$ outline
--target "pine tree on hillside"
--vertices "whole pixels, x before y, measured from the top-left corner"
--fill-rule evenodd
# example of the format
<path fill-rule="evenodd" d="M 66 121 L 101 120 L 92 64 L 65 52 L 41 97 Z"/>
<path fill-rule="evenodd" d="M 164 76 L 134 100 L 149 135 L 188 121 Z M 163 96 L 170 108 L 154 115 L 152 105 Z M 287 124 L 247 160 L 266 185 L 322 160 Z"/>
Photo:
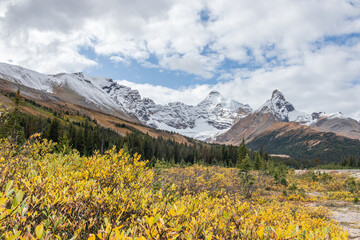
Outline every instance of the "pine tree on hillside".
<path fill-rule="evenodd" d="M 84 131 L 83 129 L 79 129 L 77 136 L 77 138 L 76 147 L 80 154 L 83 155 L 85 154 L 85 142 Z"/>
<path fill-rule="evenodd" d="M 259 153 L 261 158 L 264 158 L 264 152 L 263 147 L 261 144 Z"/>
<path fill-rule="evenodd" d="M 254 169 L 257 170 L 261 170 L 263 166 L 263 161 L 259 153 L 258 152 L 255 154 L 254 163 Z"/>
<path fill-rule="evenodd" d="M 59 122 L 57 118 L 53 118 L 51 121 L 49 132 L 49 134 L 48 138 L 53 141 L 56 142 L 58 141 L 59 135 L 59 131 L 60 127 Z"/>
<path fill-rule="evenodd" d="M 70 124 L 69 135 L 70 140 L 70 144 L 75 147 L 76 147 L 77 141 L 77 135 L 75 126 L 72 124 Z"/>
<path fill-rule="evenodd" d="M 2 134 L 10 138 L 13 142 L 17 144 L 21 143 L 25 141 L 25 136 L 24 129 L 21 125 L 21 121 L 20 102 L 20 88 L 18 88 L 15 98 L 15 105 L 14 110 L 6 121 L 5 125 L 3 128 L 3 132 Z"/>
<path fill-rule="evenodd" d="M 242 172 L 246 174 L 250 171 L 251 167 L 251 162 L 250 158 L 248 154 L 246 154 L 245 158 L 242 159 L 239 166 L 241 172 Z"/>
<path fill-rule="evenodd" d="M 246 149 L 244 138 L 242 139 L 242 143 L 240 144 L 238 156 L 237 166 L 241 165 L 242 160 L 247 156 L 248 152 L 247 147 Z"/>
<path fill-rule="evenodd" d="M 352 167 L 356 167 L 356 162 L 355 157 L 351 154 L 350 153 L 349 160 L 349 166 Z"/>

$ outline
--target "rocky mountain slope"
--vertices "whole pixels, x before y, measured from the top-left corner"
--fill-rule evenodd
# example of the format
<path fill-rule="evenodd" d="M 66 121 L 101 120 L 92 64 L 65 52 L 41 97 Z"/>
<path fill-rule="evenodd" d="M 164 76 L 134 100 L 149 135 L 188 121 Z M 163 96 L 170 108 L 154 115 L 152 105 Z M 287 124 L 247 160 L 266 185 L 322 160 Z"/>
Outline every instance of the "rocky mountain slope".
<path fill-rule="evenodd" d="M 360 141 L 357 139 L 352 139 L 330 132 L 318 131 L 309 126 L 297 124 L 294 122 L 279 122 L 274 124 L 262 133 L 251 140 L 247 145 L 249 147 L 253 149 L 260 149 L 261 146 L 267 152 L 287 155 L 293 158 L 303 160 L 315 160 L 315 158 L 319 158 L 322 163 L 336 161 L 348 156 L 351 154 L 357 158 L 360 156 Z"/>
<path fill-rule="evenodd" d="M 245 105 L 233 100 L 226 99 L 217 92 L 210 92 L 206 98 L 196 106 L 187 105 L 180 102 L 176 102 L 163 105 L 157 104 L 152 100 L 148 98 L 141 98 L 139 92 L 128 87 L 120 85 L 113 81 L 104 82 L 101 86 L 110 96 L 130 114 L 132 114 L 144 124 L 155 128 L 179 133 L 183 135 L 195 138 L 200 140 L 204 140 L 215 135 L 227 131 L 233 124 L 233 122 L 244 117 L 253 111 L 249 105 Z"/>
<path fill-rule="evenodd" d="M 78 105 L 104 111 L 110 114 L 129 118 L 154 128 L 159 129 L 177 132 L 183 135 L 203 140 L 224 132 L 230 128 L 234 122 L 248 115 L 252 110 L 249 105 L 242 104 L 236 101 L 226 99 L 217 92 L 211 92 L 206 99 L 195 106 L 186 105 L 180 102 L 170 103 L 166 105 L 157 104 L 150 99 L 141 97 L 138 91 L 122 85 L 120 85 L 111 79 L 100 77 L 90 77 L 83 73 L 76 73 L 68 74 L 64 73 L 53 75 L 45 75 L 23 68 L 23 67 L 0 63 L 0 78 L 31 88 L 49 93 L 53 93 L 57 96 Z"/>
<path fill-rule="evenodd" d="M 277 121 L 281 121 L 288 122 L 292 121 L 304 124 L 309 123 L 313 120 L 311 115 L 306 113 L 297 111 L 291 103 L 286 100 L 284 96 L 280 91 L 274 89 L 271 99 L 267 100 L 266 103 L 261 106 L 255 113 L 265 114 L 268 113 L 274 117 Z"/>
<path fill-rule="evenodd" d="M 356 149 L 360 144 L 360 123 L 353 119 L 345 117 L 341 113 L 327 114 L 321 112 L 309 114 L 297 111 L 293 105 L 285 99 L 284 95 L 276 89 L 269 100 L 258 109 L 244 118 L 241 119 L 226 132 L 211 139 L 212 143 L 217 143 L 238 145 L 244 138 L 249 146 L 254 149 L 258 149 L 262 147 L 270 153 L 283 154 L 298 158 L 307 158 L 315 156 L 326 158 L 331 158 L 335 156 L 343 155 L 347 152 L 343 149 L 352 148 L 347 151 L 359 155 L 360 153 Z M 342 144 L 346 142 L 351 145 Z M 342 146 L 340 150 L 339 146 Z"/>
<path fill-rule="evenodd" d="M 251 148 L 258 149 L 262 146 L 270 153 L 290 155 L 297 158 L 304 157 L 308 158 L 316 156 L 330 157 L 338 154 L 343 155 L 349 152 L 357 154 L 360 136 L 360 123 L 356 120 L 344 116 L 340 113 L 328 114 L 320 112 L 310 114 L 297 111 L 293 105 L 285 99 L 284 95 L 278 90 L 273 91 L 271 98 L 254 112 L 249 105 L 227 99 L 216 91 L 210 92 L 208 96 L 198 104 L 193 106 L 178 102 L 161 105 L 148 98 L 142 98 L 137 90 L 121 85 L 110 79 L 102 77 L 90 77 L 83 73 L 45 75 L 17 66 L 0 63 L 0 89 L 16 91 L 17 86 L 21 86 L 22 94 L 34 100 L 40 100 L 44 103 L 48 102 L 50 108 L 56 106 L 61 108 L 78 110 L 98 121 L 101 125 L 113 128 L 120 133 L 126 134 L 129 130 L 120 126 L 130 124 L 132 128 L 154 136 L 167 135 L 163 132 L 155 129 L 160 129 L 181 134 L 176 137 L 177 141 L 186 142 L 186 139 L 182 135 L 215 143 L 237 145 L 244 139 Z M 345 153 L 342 149 L 347 149 Z"/>

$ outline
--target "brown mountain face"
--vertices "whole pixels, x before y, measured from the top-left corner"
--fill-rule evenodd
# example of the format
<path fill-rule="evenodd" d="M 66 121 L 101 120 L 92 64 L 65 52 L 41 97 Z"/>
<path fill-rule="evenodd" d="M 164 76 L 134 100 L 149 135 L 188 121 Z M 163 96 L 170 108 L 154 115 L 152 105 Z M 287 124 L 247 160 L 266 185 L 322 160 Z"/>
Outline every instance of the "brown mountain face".
<path fill-rule="evenodd" d="M 53 93 L 38 90 L 14 83 L 0 78 L 0 110 L 11 111 L 14 102 L 8 98 L 8 93 L 12 92 L 12 93 L 16 92 L 19 86 L 21 92 L 21 96 L 25 98 L 33 101 L 43 107 L 46 107 L 55 111 L 64 112 L 68 111 L 74 113 L 78 112 L 83 115 L 87 115 L 101 126 L 112 129 L 122 135 L 133 132 L 129 129 L 134 129 L 143 133 L 148 134 L 153 137 L 161 137 L 174 140 L 181 143 L 188 143 L 188 140 L 184 136 L 174 133 L 158 130 L 142 125 L 137 119 L 130 116 L 119 111 L 112 111 L 108 109 L 100 109 L 95 105 L 86 101 L 85 99 L 74 92 L 66 88 L 59 88 Z M 35 107 L 25 105 L 20 107 L 22 112 L 36 116 L 50 117 Z M 118 127 L 124 124 L 128 127 Z"/>
<path fill-rule="evenodd" d="M 309 114 L 300 112 L 295 109 L 292 104 L 286 101 L 281 92 L 275 90 L 271 98 L 257 110 L 246 117 L 241 119 L 226 132 L 212 139 L 212 143 L 224 144 L 239 145 L 243 139 L 251 149 L 258 150 L 262 147 L 266 151 L 271 154 L 280 154 L 287 155 L 296 159 L 306 159 L 308 160 L 318 158 L 325 162 L 337 161 L 351 154 L 356 157 L 360 157 L 360 123 L 353 119 L 344 117 L 341 113 L 330 114 L 318 113 Z"/>
<path fill-rule="evenodd" d="M 261 147 L 270 154 L 273 153 L 287 155 L 295 159 L 313 161 L 318 157 L 322 163 L 338 161 L 345 157 L 349 157 L 350 154 L 356 158 L 360 157 L 360 141 L 357 139 L 353 139 L 338 135 L 332 132 L 321 132 L 316 130 L 311 127 L 298 124 L 294 122 L 280 122 L 274 124 L 247 144 L 251 149 L 257 150 Z"/>
<path fill-rule="evenodd" d="M 343 158 L 347 157 L 351 154 L 357 158 L 360 156 L 360 143 L 359 139 L 352 139 L 330 131 L 321 131 L 310 126 L 302 125 L 296 122 L 283 122 L 269 113 L 256 112 L 251 114 L 237 123 L 227 132 L 216 137 L 213 141 L 215 143 L 222 143 L 235 145 L 239 145 L 244 137 L 249 148 L 258 150 L 262 147 L 264 151 L 277 156 L 290 156 L 291 158 L 310 161 L 318 157 L 322 163 L 328 162 L 337 161 Z M 350 122 L 357 126 L 354 122 L 344 119 L 340 121 L 342 119 L 337 118 L 324 120 L 321 123 L 327 127 L 339 131 L 345 132 L 349 129 L 353 129 L 353 126 L 344 127 Z M 339 125 L 339 121 L 344 124 Z M 294 162 L 289 162 L 289 164 L 294 164 Z"/>
<path fill-rule="evenodd" d="M 213 143 L 217 143 L 233 145 L 239 145 L 244 137 L 246 142 L 250 142 L 253 138 L 261 134 L 271 127 L 271 126 L 279 121 L 272 115 L 268 113 L 257 112 L 249 115 L 245 118 L 241 119 L 225 133 L 218 136 L 214 138 L 211 142 Z"/>
<path fill-rule="evenodd" d="M 212 143 L 239 145 L 244 137 L 246 143 L 250 143 L 255 138 L 263 134 L 268 134 L 272 131 L 276 131 L 282 135 L 291 130 L 300 130 L 311 133 L 318 132 L 329 132 L 334 133 L 339 136 L 360 140 L 360 123 L 354 119 L 348 118 L 331 118 L 325 117 L 321 118 L 317 121 L 309 126 L 302 125 L 295 122 L 282 122 L 270 113 L 255 112 L 255 113 L 249 115 L 245 118 L 241 119 L 231 128 L 226 132 L 212 139 Z"/>
<path fill-rule="evenodd" d="M 339 135 L 354 139 L 360 139 L 360 123 L 357 121 L 353 119 L 349 118 L 320 118 L 318 121 L 311 125 L 310 126 L 314 129 L 318 131 L 327 132 L 333 132 Z"/>
<path fill-rule="evenodd" d="M 21 91 L 21 95 L 37 102 L 38 102 L 47 107 L 57 109 L 59 105 L 71 105 L 76 106 L 81 109 L 87 109 L 95 111 L 99 111 L 104 113 L 113 115 L 127 121 L 135 122 L 139 122 L 136 117 L 132 117 L 125 113 L 119 110 L 111 109 L 103 109 L 88 101 L 83 97 L 78 94 L 65 86 L 55 88 L 53 93 L 48 92 L 39 90 L 32 88 L 16 83 L 0 78 L 0 90 L 5 91 L 12 92 L 16 92 L 19 87 Z"/>

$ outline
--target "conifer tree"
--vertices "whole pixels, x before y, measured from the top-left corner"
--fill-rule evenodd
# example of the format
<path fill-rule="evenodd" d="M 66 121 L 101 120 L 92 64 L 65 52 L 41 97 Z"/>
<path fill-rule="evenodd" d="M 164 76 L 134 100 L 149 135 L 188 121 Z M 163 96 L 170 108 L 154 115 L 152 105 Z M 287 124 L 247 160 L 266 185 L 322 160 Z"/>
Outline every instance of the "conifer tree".
<path fill-rule="evenodd" d="M 259 153 L 258 152 L 255 154 L 254 163 L 254 168 L 255 170 L 259 170 L 262 169 L 263 165 L 263 162 L 261 157 Z"/>
<path fill-rule="evenodd" d="M 241 161 L 240 167 L 240 171 L 246 174 L 250 171 L 251 167 L 251 162 L 250 158 L 248 154 L 246 154 L 245 159 L 244 157 Z"/>
<path fill-rule="evenodd" d="M 24 135 L 25 136 L 23 127 L 20 125 L 21 121 L 20 104 L 20 88 L 18 88 L 15 99 L 15 105 L 14 110 L 6 121 L 5 125 L 3 129 L 3 134 L 7 135 L 11 140 L 12 141 L 17 144 L 22 143 L 25 139 Z"/>
<path fill-rule="evenodd" d="M 72 124 L 70 124 L 69 134 L 70 140 L 70 144 L 75 147 L 76 147 L 77 139 L 76 129 L 74 125 Z"/>
<path fill-rule="evenodd" d="M 244 137 L 240 145 L 239 152 L 239 156 L 238 161 L 239 163 L 245 158 L 248 153 L 248 151 L 245 145 L 245 142 Z"/>
<path fill-rule="evenodd" d="M 266 161 L 270 160 L 269 159 L 269 156 L 267 152 L 265 152 L 264 155 L 263 159 Z"/>
<path fill-rule="evenodd" d="M 85 143 L 84 132 L 81 128 L 78 132 L 77 137 L 76 147 L 80 154 L 83 155 L 85 154 Z"/>
<path fill-rule="evenodd" d="M 59 135 L 59 128 L 60 130 L 59 122 L 57 118 L 53 118 L 51 121 L 51 122 L 49 130 L 49 134 L 48 138 L 53 141 L 56 142 L 58 141 Z"/>
<path fill-rule="evenodd" d="M 355 157 L 351 154 L 349 157 L 349 166 L 352 167 L 356 167 L 356 162 Z"/>
<path fill-rule="evenodd" d="M 259 153 L 261 158 L 264 158 L 264 152 L 263 147 L 261 144 Z"/>

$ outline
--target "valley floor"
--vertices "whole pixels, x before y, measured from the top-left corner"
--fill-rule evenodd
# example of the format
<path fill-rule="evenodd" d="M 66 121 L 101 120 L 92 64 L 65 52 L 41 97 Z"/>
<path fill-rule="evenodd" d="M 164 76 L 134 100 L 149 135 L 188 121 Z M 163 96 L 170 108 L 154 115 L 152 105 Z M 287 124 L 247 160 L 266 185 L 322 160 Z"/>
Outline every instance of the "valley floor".
<path fill-rule="evenodd" d="M 341 227 L 348 231 L 348 238 L 360 240 L 360 204 L 352 202 L 339 200 L 324 200 L 321 201 L 310 203 L 311 206 L 315 206 L 317 207 L 322 206 L 328 208 L 332 212 L 330 216 L 332 219 L 339 223 Z M 329 170 L 325 170 L 321 169 L 319 170 L 314 170 L 317 172 L 324 173 L 332 175 L 340 174 L 341 175 L 346 174 L 357 179 L 360 179 L 360 169 L 347 169 Z M 319 197 L 324 197 L 324 194 L 320 192 L 313 192 L 308 194 Z M 295 174 L 306 174 L 309 170 L 295 170 Z"/>
<path fill-rule="evenodd" d="M 321 169 L 317 170 L 312 170 L 314 171 L 322 173 L 333 174 L 347 174 L 351 175 L 351 176 L 356 178 L 360 178 L 360 169 L 338 169 L 334 170 L 330 169 Z M 309 170 L 295 170 L 295 173 L 298 174 L 302 174 L 307 172 Z"/>
<path fill-rule="evenodd" d="M 332 211 L 332 215 L 331 217 L 341 225 L 344 229 L 348 230 L 349 234 L 349 239 L 355 239 L 359 240 L 360 238 L 360 204 L 349 204 L 348 202 L 332 200 L 333 201 L 328 201 L 324 203 L 320 203 L 328 208 Z"/>

